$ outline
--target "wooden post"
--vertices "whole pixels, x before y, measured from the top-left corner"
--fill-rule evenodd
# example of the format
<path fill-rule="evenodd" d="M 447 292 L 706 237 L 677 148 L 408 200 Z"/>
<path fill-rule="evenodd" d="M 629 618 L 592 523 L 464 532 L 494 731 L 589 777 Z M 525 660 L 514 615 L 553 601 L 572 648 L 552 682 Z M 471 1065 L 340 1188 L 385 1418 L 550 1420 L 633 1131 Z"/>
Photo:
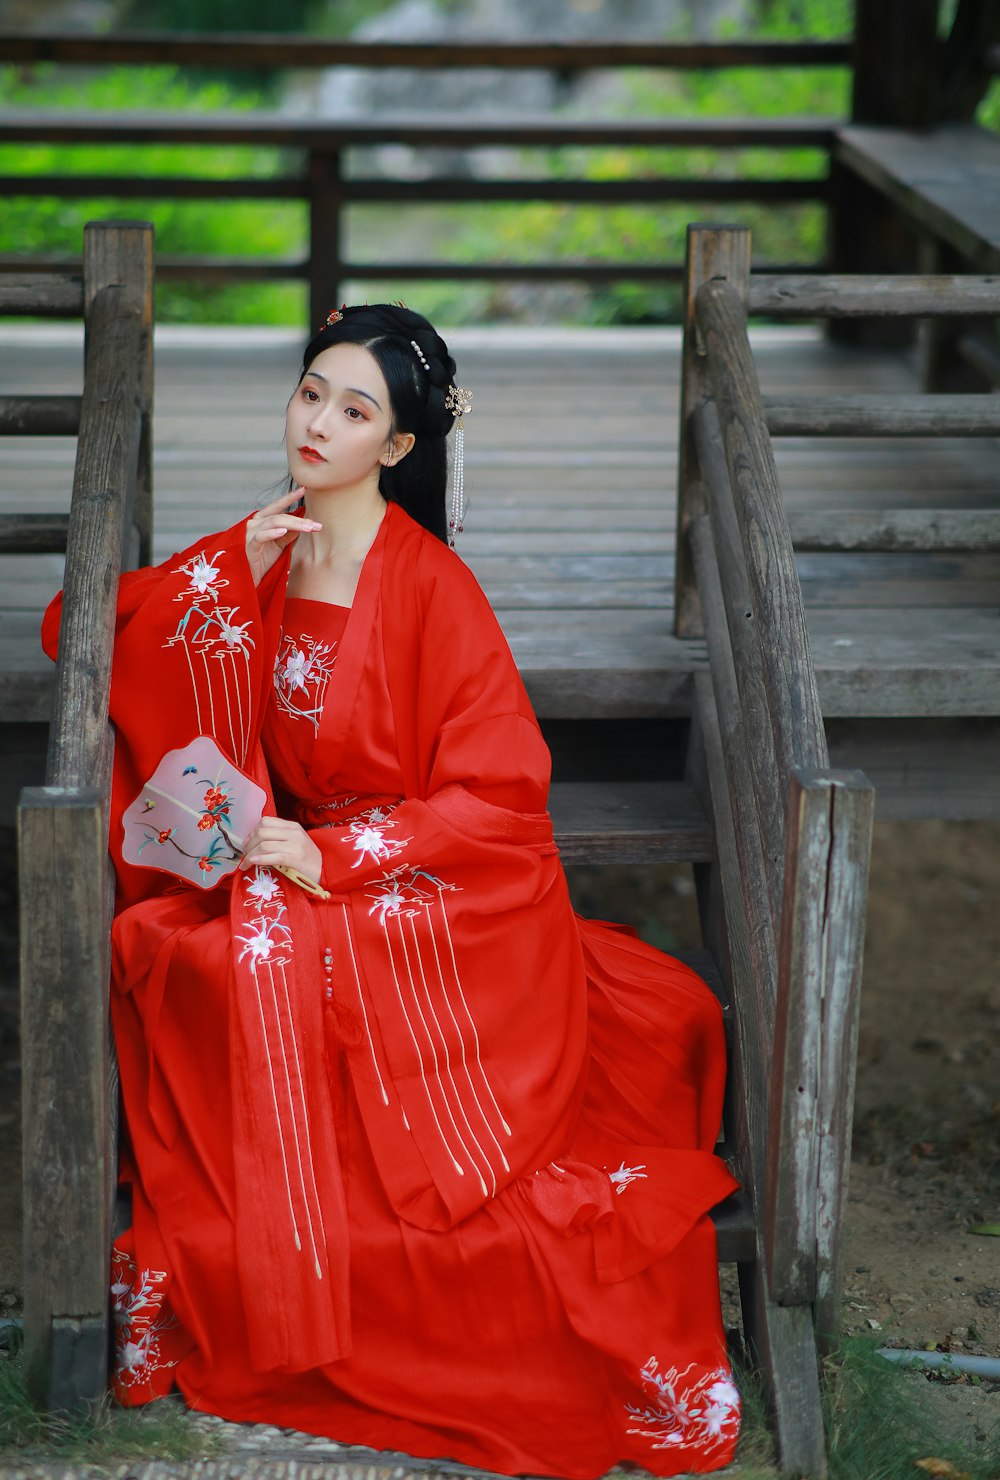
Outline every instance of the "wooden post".
<path fill-rule="evenodd" d="M 63 615 L 45 787 L 24 790 L 19 809 L 24 1180 L 25 1340 L 30 1381 L 36 1393 L 56 1408 L 72 1410 L 96 1406 L 106 1390 L 110 1227 L 115 1160 L 114 1127 L 116 1103 L 109 1073 L 108 983 L 112 885 L 107 850 L 112 741 L 108 712 L 116 594 L 142 436 L 144 365 L 143 301 L 127 262 L 129 250 L 113 230 L 90 234 L 89 283 L 108 276 L 87 304 L 86 372 L 68 533 Z"/>
<path fill-rule="evenodd" d="M 828 922 L 823 1002 L 822 1049 L 819 1082 L 819 1143 L 815 1327 L 821 1348 L 826 1348 L 839 1333 L 843 1277 L 844 1237 L 853 1119 L 861 984 L 875 796 L 875 789 L 861 772 L 831 772 L 833 787 L 831 815 L 832 838 L 828 873 L 827 916 Z"/>
<path fill-rule="evenodd" d="M 766 1203 L 763 1220 L 771 1295 L 781 1304 L 815 1306 L 818 1334 L 830 1338 L 838 1328 L 845 1204 L 851 1133 L 863 935 L 875 790 L 860 772 L 795 771 L 789 782 L 787 858 L 779 958 Z"/>
<path fill-rule="evenodd" d="M 682 637 L 702 637 L 703 624 L 687 536 L 691 522 L 706 512 L 705 492 L 690 425 L 691 414 L 710 395 L 703 353 L 699 345 L 694 315 L 697 292 L 709 278 L 724 277 L 745 298 L 750 272 L 750 231 L 745 227 L 694 223 L 687 227 L 683 319 L 683 333 L 677 511 L 675 590 L 675 635 Z"/>
<path fill-rule="evenodd" d="M 935 123 L 939 110 L 940 77 L 937 29 L 939 0 L 855 0 L 855 26 L 853 49 L 852 121 L 920 129 Z"/>
<path fill-rule="evenodd" d="M 98 792 L 92 788 L 25 788 L 19 810 L 19 889 L 35 928 L 22 932 L 20 965 L 23 1102 L 25 1362 L 32 1390 L 41 1400 L 68 1411 L 97 1405 L 106 1390 L 111 1178 L 107 1014 L 109 963 L 107 951 L 107 819 Z"/>
<path fill-rule="evenodd" d="M 310 330 L 315 333 L 323 324 L 332 308 L 338 307 L 342 283 L 342 259 L 341 222 L 343 199 L 341 153 L 339 149 L 323 149 L 314 146 L 310 151 L 308 169 L 310 220 L 309 293 Z"/>
<path fill-rule="evenodd" d="M 152 562 L 153 506 L 152 457 L 154 272 L 154 231 L 151 223 L 120 221 L 89 222 L 84 228 L 84 316 L 88 326 L 95 298 L 103 287 L 118 283 L 124 288 L 128 305 L 138 311 L 140 326 L 138 357 L 138 387 L 141 421 L 138 460 L 131 517 L 138 534 L 137 560 L 141 566 Z"/>
<path fill-rule="evenodd" d="M 764 1185 L 767 1082 L 771 1059 L 774 1013 L 773 956 L 756 936 L 754 917 L 769 931 L 769 913 L 757 878 L 753 874 L 755 820 L 745 759 L 745 737 L 740 733 L 739 706 L 731 676 L 716 703 L 712 675 L 696 674 L 697 711 L 716 830 L 719 871 L 725 910 L 725 929 L 735 1021 L 733 1066 L 736 1114 L 727 1131 L 740 1144 L 740 1173 L 753 1189 L 757 1212 L 757 1257 L 738 1265 L 745 1335 L 767 1385 L 772 1402 L 781 1473 L 820 1480 L 826 1475 L 825 1442 L 811 1306 L 783 1307 L 773 1300 L 768 1288 L 760 1214 Z M 703 519 L 699 544 L 706 553 L 710 545 L 710 533 Z M 723 710 L 732 699 L 732 709 L 723 726 Z"/>
<path fill-rule="evenodd" d="M 939 52 L 937 36 L 938 0 L 855 0 L 855 29 L 853 45 L 852 122 L 926 128 L 934 122 L 939 112 Z M 877 191 L 834 160 L 830 176 L 829 254 L 832 270 L 837 273 L 910 272 L 917 270 L 917 238 L 892 205 Z M 838 319 L 828 324 L 829 337 L 841 342 L 890 346 L 912 343 L 915 328 L 905 320 Z"/>

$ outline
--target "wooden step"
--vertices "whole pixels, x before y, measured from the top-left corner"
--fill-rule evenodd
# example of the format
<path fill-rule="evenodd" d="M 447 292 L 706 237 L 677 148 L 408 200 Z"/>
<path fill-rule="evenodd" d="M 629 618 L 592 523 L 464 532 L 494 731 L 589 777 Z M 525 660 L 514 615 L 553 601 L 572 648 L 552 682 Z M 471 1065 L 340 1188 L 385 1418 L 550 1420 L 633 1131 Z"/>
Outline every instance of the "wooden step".
<path fill-rule="evenodd" d="M 565 864 L 644 864 L 711 860 L 714 846 L 711 826 L 689 787 L 679 782 L 599 782 L 559 782 L 550 789 L 550 810 L 562 859 Z"/>

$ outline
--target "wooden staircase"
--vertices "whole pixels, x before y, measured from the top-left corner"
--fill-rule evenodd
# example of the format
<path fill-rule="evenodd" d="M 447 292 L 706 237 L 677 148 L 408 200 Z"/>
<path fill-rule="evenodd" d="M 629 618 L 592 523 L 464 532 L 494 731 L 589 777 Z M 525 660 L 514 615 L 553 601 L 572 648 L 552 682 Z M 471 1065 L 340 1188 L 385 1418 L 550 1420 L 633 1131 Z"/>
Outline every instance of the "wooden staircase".
<path fill-rule="evenodd" d="M 820 1477 L 826 1469 L 816 1356 L 837 1331 L 856 1028 L 873 794 L 857 769 L 831 770 L 810 624 L 796 571 L 795 544 L 820 551 L 994 549 L 1000 532 L 991 511 L 924 512 L 784 515 L 771 437 L 859 427 L 993 427 L 996 402 L 944 407 L 941 419 L 927 405 L 767 402 L 761 397 L 747 335 L 747 312 L 834 313 L 834 299 L 858 312 L 875 290 L 855 280 L 750 282 L 748 232 L 693 227 L 689 240 L 683 370 L 675 654 L 691 654 L 686 669 L 629 673 L 629 698 L 593 689 L 565 658 L 539 707 L 557 752 L 578 757 L 552 789 L 551 808 L 564 862 L 641 866 L 688 862 L 694 870 L 705 946 L 682 956 L 705 977 L 724 1005 L 732 1069 L 719 1150 L 738 1172 L 744 1190 L 716 1211 L 720 1259 L 738 1265 L 745 1337 L 770 1387 L 782 1470 Z M 50 1397 L 59 1404 L 91 1401 L 103 1391 L 108 1197 L 106 879 L 99 864 L 107 780 L 106 708 L 113 570 L 121 567 L 132 474 L 110 481 L 121 536 L 110 532 L 81 430 L 80 474 L 68 533 L 70 567 L 102 549 L 109 583 L 82 583 L 78 632 L 59 668 L 48 787 L 23 802 L 26 1246 L 50 1252 L 31 1261 L 26 1316 L 29 1353 L 51 1373 Z M 636 715 L 657 714 L 662 691 L 674 717 L 681 688 L 687 693 L 682 763 L 638 764 L 633 751 Z M 886 296 L 911 312 L 937 300 L 955 315 L 967 300 L 961 287 L 903 281 Z M 940 669 L 909 687 L 939 721 L 949 719 Z M 587 764 L 586 725 L 596 717 L 607 729 L 602 763 Z M 49 680 L 22 674 L 25 700 L 41 713 Z M 958 685 L 955 714 L 990 719 L 999 707 L 969 708 L 971 687 Z M 142 467 L 141 434 L 126 435 L 120 467 Z M 87 864 L 70 871 L 72 891 L 52 888 L 72 847 Z M 67 1042 L 48 1032 L 48 1023 L 72 1002 Z M 1000 307 L 975 280 L 967 301 Z M 65 1168 L 57 1197 L 43 1169 Z M 135 405 L 136 382 L 126 375 L 125 405 Z M 128 341 L 136 360 L 144 353 L 142 333 Z M 20 539 L 49 538 L 40 523 Z"/>

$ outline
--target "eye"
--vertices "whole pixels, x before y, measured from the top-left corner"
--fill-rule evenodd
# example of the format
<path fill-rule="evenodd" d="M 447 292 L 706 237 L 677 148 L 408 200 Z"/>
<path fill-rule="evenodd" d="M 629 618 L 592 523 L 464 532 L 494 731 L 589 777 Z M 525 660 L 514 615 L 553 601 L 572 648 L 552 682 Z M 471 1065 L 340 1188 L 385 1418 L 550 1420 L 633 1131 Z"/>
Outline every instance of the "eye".
<path fill-rule="evenodd" d="M 320 398 L 316 390 L 311 386 L 306 385 L 302 391 L 302 396 L 305 401 L 313 404 L 318 402 Z"/>
<path fill-rule="evenodd" d="M 345 415 L 350 419 L 356 420 L 360 421 L 366 419 L 359 408 L 352 406 L 345 408 Z"/>

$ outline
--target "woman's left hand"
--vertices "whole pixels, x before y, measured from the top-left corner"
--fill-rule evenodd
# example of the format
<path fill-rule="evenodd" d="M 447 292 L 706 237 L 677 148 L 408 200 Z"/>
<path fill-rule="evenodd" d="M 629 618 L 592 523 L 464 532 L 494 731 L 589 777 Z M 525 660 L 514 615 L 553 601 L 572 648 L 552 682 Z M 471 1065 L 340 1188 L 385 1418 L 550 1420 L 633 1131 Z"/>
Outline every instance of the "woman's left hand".
<path fill-rule="evenodd" d="M 319 884 L 322 872 L 323 855 L 306 830 L 294 821 L 272 816 L 264 816 L 248 839 L 240 867 L 246 869 L 255 866 L 293 868 L 315 884 Z"/>

